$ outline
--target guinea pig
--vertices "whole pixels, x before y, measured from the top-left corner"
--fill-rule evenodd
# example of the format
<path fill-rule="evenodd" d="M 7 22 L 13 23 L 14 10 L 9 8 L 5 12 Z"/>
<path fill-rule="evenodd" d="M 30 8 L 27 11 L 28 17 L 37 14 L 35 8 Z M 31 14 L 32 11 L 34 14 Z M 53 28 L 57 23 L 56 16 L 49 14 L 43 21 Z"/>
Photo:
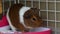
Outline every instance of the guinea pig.
<path fill-rule="evenodd" d="M 18 30 L 22 32 L 26 32 L 28 30 L 29 32 L 29 29 L 36 28 L 41 26 L 43 22 L 40 16 L 39 17 L 39 12 L 40 10 L 36 8 L 27 7 L 20 3 L 21 4 L 15 4 L 10 7 L 7 12 L 7 19 L 11 28 L 13 31 L 17 31 Z"/>

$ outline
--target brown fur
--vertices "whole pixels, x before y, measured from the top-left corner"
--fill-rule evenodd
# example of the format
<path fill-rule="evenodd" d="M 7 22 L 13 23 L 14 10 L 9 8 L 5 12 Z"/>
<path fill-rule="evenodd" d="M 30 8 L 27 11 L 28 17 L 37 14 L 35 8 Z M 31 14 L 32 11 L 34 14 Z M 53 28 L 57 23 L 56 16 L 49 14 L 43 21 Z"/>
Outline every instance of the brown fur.
<path fill-rule="evenodd" d="M 12 24 L 12 25 L 21 30 L 24 30 L 24 27 L 21 23 L 20 25 L 19 19 L 18 15 L 19 17 L 19 9 L 24 5 L 20 4 L 13 4 L 15 5 L 11 6 L 9 13 L 9 16 L 11 20 Z M 18 11 L 18 12 L 17 13 L 17 11 Z"/>
<path fill-rule="evenodd" d="M 38 13 L 39 15 L 38 11 L 39 13 L 39 10 L 35 8 L 31 8 L 31 9 L 26 12 L 25 11 L 24 18 L 24 23 L 28 26 L 36 28 L 34 27 L 40 27 L 42 23 L 42 19 L 39 17 Z M 21 4 L 15 4 L 12 6 L 11 7 L 9 11 L 9 16 L 13 26 L 17 28 L 19 30 L 24 31 L 26 29 L 19 21 L 19 9 L 21 9 L 23 5 Z"/>
<path fill-rule="evenodd" d="M 39 18 L 39 12 L 38 14 L 39 10 L 35 8 L 31 8 L 31 9 L 27 11 L 24 15 L 24 19 L 25 17 L 24 21 L 27 26 L 36 27 L 40 27 L 42 24 L 42 20 L 40 16 Z M 27 16 L 29 17 L 26 17 Z"/>

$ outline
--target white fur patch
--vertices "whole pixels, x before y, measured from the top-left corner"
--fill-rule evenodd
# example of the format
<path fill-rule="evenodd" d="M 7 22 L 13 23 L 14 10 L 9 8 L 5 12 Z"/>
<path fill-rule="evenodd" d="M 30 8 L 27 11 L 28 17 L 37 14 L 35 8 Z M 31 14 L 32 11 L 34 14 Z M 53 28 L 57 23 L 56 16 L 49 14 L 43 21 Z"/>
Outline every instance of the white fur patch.
<path fill-rule="evenodd" d="M 20 22 L 23 23 L 24 23 L 24 21 L 23 16 L 26 11 L 30 9 L 30 7 L 22 7 L 19 11 Z"/>
<path fill-rule="evenodd" d="M 32 28 L 27 26 L 24 24 L 24 18 L 23 17 L 24 13 L 30 9 L 30 7 L 22 7 L 19 11 L 20 23 L 26 28 Z"/>
<path fill-rule="evenodd" d="M 13 31 L 16 31 L 15 28 L 11 23 L 11 21 L 9 17 L 9 8 L 7 11 L 7 16 L 6 14 L 8 22 L 10 26 Z"/>

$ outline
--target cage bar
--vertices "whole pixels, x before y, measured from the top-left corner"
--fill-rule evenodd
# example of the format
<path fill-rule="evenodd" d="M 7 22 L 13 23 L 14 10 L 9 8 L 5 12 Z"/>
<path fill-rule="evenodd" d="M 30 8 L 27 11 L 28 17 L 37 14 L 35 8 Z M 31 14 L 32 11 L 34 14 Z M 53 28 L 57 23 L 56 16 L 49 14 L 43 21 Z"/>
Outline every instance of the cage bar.
<path fill-rule="evenodd" d="M 56 20 L 56 0 L 55 1 L 55 34 L 57 34 L 57 26 L 56 23 L 57 25 Z"/>
<path fill-rule="evenodd" d="M 31 0 L 31 7 L 33 7 L 33 0 Z"/>
<path fill-rule="evenodd" d="M 46 0 L 46 4 L 47 16 L 47 28 L 48 26 L 48 0 Z"/>
<path fill-rule="evenodd" d="M 11 0 L 9 0 L 9 8 L 11 5 Z"/>
<path fill-rule="evenodd" d="M 20 2 L 20 0 L 18 0 L 18 5 Z"/>
<path fill-rule="evenodd" d="M 40 8 L 40 0 L 39 1 L 39 10 Z"/>
<path fill-rule="evenodd" d="M 14 0 L 15 5 L 16 4 L 16 0 Z"/>
<path fill-rule="evenodd" d="M 4 0 L 2 0 L 3 7 L 2 5 L 3 8 L 2 12 L 3 10 L 3 16 L 5 14 L 4 11 Z"/>
<path fill-rule="evenodd" d="M 39 10 L 40 8 L 40 0 L 39 1 Z M 40 15 L 40 10 L 39 12 L 39 17 Z"/>
<path fill-rule="evenodd" d="M 25 1 L 25 7 L 26 5 L 26 0 Z"/>

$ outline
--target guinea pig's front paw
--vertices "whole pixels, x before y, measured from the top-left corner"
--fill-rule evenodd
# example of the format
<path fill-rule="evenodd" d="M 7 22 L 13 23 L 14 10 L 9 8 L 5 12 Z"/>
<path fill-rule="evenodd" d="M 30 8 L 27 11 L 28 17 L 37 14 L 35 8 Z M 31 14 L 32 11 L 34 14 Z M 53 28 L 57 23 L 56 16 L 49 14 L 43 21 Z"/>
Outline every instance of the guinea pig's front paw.
<path fill-rule="evenodd" d="M 25 32 L 23 29 L 21 32 Z"/>
<path fill-rule="evenodd" d="M 25 32 L 29 32 L 29 30 L 24 30 Z"/>
<path fill-rule="evenodd" d="M 20 32 L 30 32 L 27 30 L 23 30 Z"/>

